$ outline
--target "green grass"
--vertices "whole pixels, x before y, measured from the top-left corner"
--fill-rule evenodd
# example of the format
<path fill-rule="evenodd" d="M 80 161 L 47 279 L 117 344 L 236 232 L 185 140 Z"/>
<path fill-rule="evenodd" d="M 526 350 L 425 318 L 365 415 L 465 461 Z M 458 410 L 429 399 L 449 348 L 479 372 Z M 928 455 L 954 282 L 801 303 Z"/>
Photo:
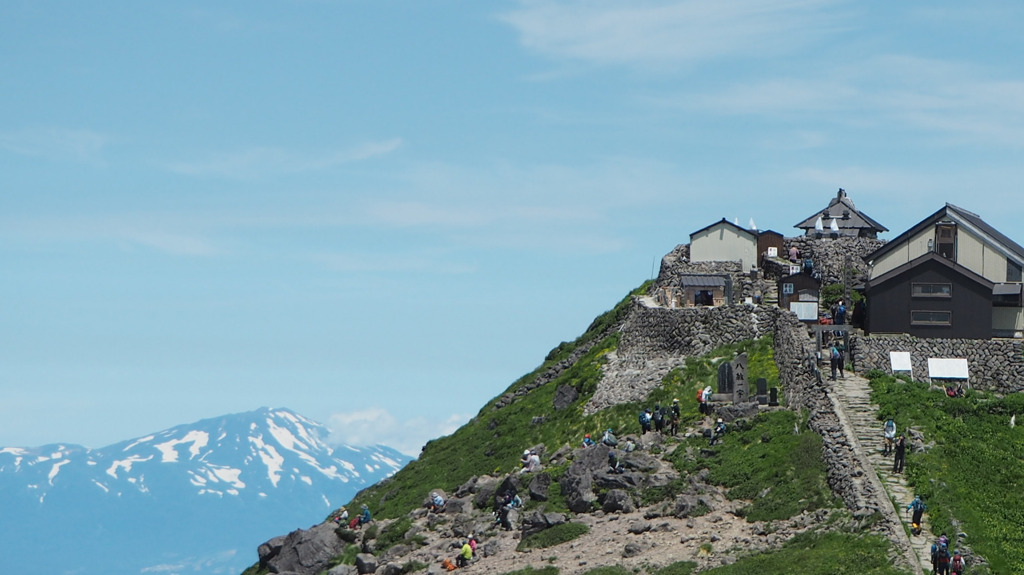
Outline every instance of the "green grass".
<path fill-rule="evenodd" d="M 846 533 L 818 533 L 808 532 L 794 537 L 779 550 L 741 558 L 734 564 L 702 571 L 700 575 L 782 575 L 907 575 L 904 571 L 897 570 L 888 559 L 889 543 L 883 538 L 871 535 L 858 535 Z"/>
<path fill-rule="evenodd" d="M 653 571 L 652 575 L 691 575 L 697 567 L 697 563 L 690 561 L 679 561 Z"/>
<path fill-rule="evenodd" d="M 990 561 L 991 572 L 995 575 L 1024 573 L 1024 429 L 1008 427 L 1012 414 L 1024 414 L 1024 394 L 1012 394 L 1003 398 L 971 390 L 962 398 L 949 398 L 939 390 L 929 391 L 927 384 L 906 382 L 880 372 L 872 372 L 872 398 L 879 406 L 879 430 L 884 419 L 893 418 L 901 430 L 909 426 L 923 430 L 925 442 L 935 441 L 935 448 L 921 454 L 908 452 L 905 472 L 908 481 L 925 500 L 933 532 L 951 534 L 960 531 L 968 533 L 967 545 Z M 954 524 L 954 518 L 961 523 L 958 530 Z"/>
<path fill-rule="evenodd" d="M 820 436 L 807 429 L 799 415 L 789 411 L 762 412 L 747 426 L 735 426 L 710 457 L 690 457 L 681 449 L 674 454 L 674 463 L 680 471 L 692 473 L 704 467 L 710 470 L 709 482 L 729 488 L 728 496 L 732 499 L 746 499 L 754 501 L 742 511 L 748 521 L 768 521 L 788 518 L 805 511 L 838 505 L 827 484 L 827 470 L 821 458 L 822 441 Z M 706 439 L 695 438 L 690 441 L 694 451 L 706 446 Z M 794 428 L 799 428 L 801 433 L 794 433 Z"/>
<path fill-rule="evenodd" d="M 523 539 L 516 548 L 520 551 L 531 548 L 536 549 L 549 548 L 575 539 L 589 532 L 589 527 L 581 523 L 568 522 L 550 527 Z"/>

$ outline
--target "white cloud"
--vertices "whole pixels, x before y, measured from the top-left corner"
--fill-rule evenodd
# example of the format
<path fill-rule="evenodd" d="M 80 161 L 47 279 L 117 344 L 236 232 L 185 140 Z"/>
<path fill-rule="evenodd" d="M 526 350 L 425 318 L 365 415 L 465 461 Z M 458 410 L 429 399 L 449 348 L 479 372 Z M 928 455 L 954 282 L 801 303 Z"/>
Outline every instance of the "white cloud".
<path fill-rule="evenodd" d="M 255 147 L 238 151 L 219 154 L 204 160 L 175 162 L 166 164 L 167 168 L 174 172 L 191 176 L 215 176 L 233 179 L 246 179 L 285 174 L 291 174 L 329 169 L 344 164 L 361 161 L 391 153 L 401 147 L 403 141 L 397 137 L 389 140 L 365 143 L 349 149 L 310 153 L 305 153 L 274 147 Z"/>
<path fill-rule="evenodd" d="M 635 64 L 646 66 L 697 64 L 724 58 L 758 57 L 791 52 L 811 40 L 831 35 L 842 14 L 826 14 L 824 8 L 834 8 L 838 3 L 830 0 L 744 0 L 725 2 L 645 0 L 625 3 L 608 0 L 594 1 L 575 0 L 560 2 L 526 1 L 517 9 L 504 14 L 500 17 L 519 32 L 521 43 L 527 48 L 548 56 L 602 64 Z"/>
<path fill-rule="evenodd" d="M 471 415 L 454 413 L 433 418 L 419 417 L 401 421 L 382 408 L 372 408 L 367 410 L 332 414 L 328 420 L 328 425 L 332 430 L 330 441 L 334 443 L 342 443 L 356 446 L 377 444 L 389 446 L 411 456 L 418 456 L 423 446 L 428 440 L 451 434 L 470 419 Z"/>

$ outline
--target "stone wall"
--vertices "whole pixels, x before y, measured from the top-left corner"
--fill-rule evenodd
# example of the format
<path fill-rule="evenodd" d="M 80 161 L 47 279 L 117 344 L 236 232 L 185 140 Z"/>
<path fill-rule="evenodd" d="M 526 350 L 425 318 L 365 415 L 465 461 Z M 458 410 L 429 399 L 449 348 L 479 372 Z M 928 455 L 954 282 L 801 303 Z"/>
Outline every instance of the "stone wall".
<path fill-rule="evenodd" d="M 853 284 L 860 283 L 866 280 L 868 268 L 865 258 L 886 243 L 884 240 L 854 237 L 824 238 L 820 239 L 803 236 L 785 239 L 786 254 L 792 246 L 796 246 L 800 253 L 800 260 L 810 258 L 814 261 L 815 269 L 821 274 L 822 286 L 843 282 L 843 270 L 846 264 L 846 257 L 850 255 L 850 265 L 855 271 L 852 275 Z"/>
<path fill-rule="evenodd" d="M 829 484 L 834 493 L 842 499 L 848 508 L 861 516 L 884 511 L 878 503 L 880 495 L 871 484 L 862 480 L 867 471 L 862 460 L 856 456 L 854 446 L 846 433 L 827 392 L 829 387 L 818 372 L 814 358 L 814 344 L 808 337 L 806 327 L 792 314 L 786 313 L 779 316 L 774 332 L 775 348 L 775 359 L 787 404 L 791 409 L 806 410 L 809 416 L 808 426 L 823 438 L 823 448 L 822 455 L 827 467 Z"/>
<path fill-rule="evenodd" d="M 724 345 L 761 337 L 772 333 L 777 317 L 785 312 L 775 306 L 734 305 L 730 306 L 681 308 L 671 309 L 646 305 L 644 298 L 635 298 L 621 329 L 622 336 L 617 350 L 608 357 L 601 383 L 584 410 L 588 414 L 624 402 L 641 400 L 660 384 L 667 373 L 675 367 L 682 367 L 687 357 L 699 356 Z"/>
<path fill-rule="evenodd" d="M 889 351 L 910 352 L 914 377 L 918 381 L 928 382 L 928 358 L 967 358 L 971 386 L 983 390 L 1005 393 L 1024 391 L 1024 342 L 1017 340 L 939 339 L 920 338 L 902 334 L 892 335 L 851 336 L 851 351 L 858 371 L 877 369 L 892 374 Z"/>

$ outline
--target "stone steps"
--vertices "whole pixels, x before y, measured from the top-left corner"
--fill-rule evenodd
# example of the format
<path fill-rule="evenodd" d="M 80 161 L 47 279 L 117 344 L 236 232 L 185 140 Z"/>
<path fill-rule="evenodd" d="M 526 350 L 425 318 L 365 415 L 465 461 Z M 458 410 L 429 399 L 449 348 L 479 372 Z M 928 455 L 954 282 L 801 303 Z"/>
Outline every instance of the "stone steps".
<path fill-rule="evenodd" d="M 930 534 L 930 525 L 927 512 L 924 516 L 922 534 L 915 536 L 909 533 L 909 517 L 905 512 L 906 507 L 913 498 L 913 490 L 907 485 L 903 475 L 891 473 L 893 458 L 882 454 L 882 422 L 877 419 L 877 406 L 871 403 L 869 382 L 865 379 L 848 371 L 846 378 L 838 380 L 835 384 L 836 394 L 855 435 L 859 452 L 867 458 L 878 476 L 898 515 L 903 518 L 911 544 L 917 556 L 922 571 L 926 573 L 931 572 L 930 549 L 932 541 Z"/>

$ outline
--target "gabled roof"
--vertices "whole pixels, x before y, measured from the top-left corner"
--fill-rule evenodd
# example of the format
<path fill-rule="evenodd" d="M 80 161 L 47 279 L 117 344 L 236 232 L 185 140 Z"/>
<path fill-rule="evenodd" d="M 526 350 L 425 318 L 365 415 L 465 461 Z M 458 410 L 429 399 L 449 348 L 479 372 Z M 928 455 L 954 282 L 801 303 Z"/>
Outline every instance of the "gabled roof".
<path fill-rule="evenodd" d="M 794 227 L 805 230 L 814 229 L 818 218 L 821 218 L 825 231 L 829 229 L 831 221 L 835 219 L 840 230 L 849 229 L 871 229 L 877 232 L 884 232 L 889 230 L 873 219 L 858 210 L 841 187 L 835 198 L 832 199 L 827 207 L 795 225 Z"/>
<path fill-rule="evenodd" d="M 724 287 L 726 283 L 725 277 L 718 275 L 699 275 L 690 274 L 681 276 L 681 285 L 684 287 Z"/>
<path fill-rule="evenodd" d="M 930 261 L 935 261 L 955 272 L 991 290 L 995 283 L 959 264 L 934 252 L 929 252 L 909 262 L 895 268 L 869 281 L 872 287 L 883 284 L 904 273 L 912 269 Z"/>
<path fill-rule="evenodd" d="M 898 248 L 909 239 L 943 219 L 948 219 L 958 223 L 964 223 L 985 235 L 995 245 L 1001 248 L 1020 263 L 1024 263 L 1024 248 L 985 222 L 976 214 L 947 202 L 943 207 L 864 258 L 868 261 L 876 259 Z"/>
<path fill-rule="evenodd" d="M 725 224 L 739 232 L 746 235 L 755 240 L 757 237 L 757 232 L 745 229 L 727 220 L 723 217 L 720 221 L 714 223 L 698 230 L 690 234 L 691 240 L 696 235 L 720 225 Z"/>

